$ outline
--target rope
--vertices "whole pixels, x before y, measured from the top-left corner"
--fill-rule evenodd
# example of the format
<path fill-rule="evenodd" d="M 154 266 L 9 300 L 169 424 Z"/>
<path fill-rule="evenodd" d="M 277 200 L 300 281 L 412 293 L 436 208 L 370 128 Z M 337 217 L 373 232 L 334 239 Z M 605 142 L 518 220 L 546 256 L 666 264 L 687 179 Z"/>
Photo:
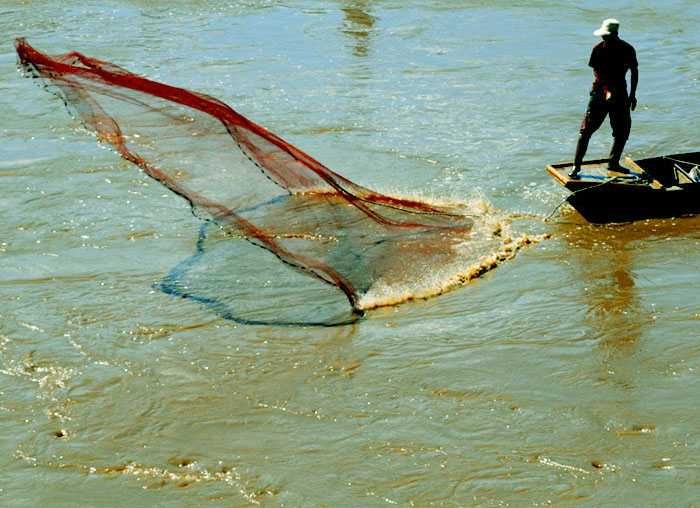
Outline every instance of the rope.
<path fill-rule="evenodd" d="M 700 163 L 696 162 L 693 162 L 685 161 L 668 156 L 663 156 L 663 159 L 666 159 L 675 162 L 683 164 L 691 165 L 696 166 Z"/>
<path fill-rule="evenodd" d="M 649 184 L 652 180 L 650 176 L 646 174 L 641 174 L 639 175 L 622 175 L 609 178 L 602 182 L 592 186 L 583 188 L 573 192 L 561 201 L 544 220 L 546 222 L 557 212 L 559 208 L 573 196 L 583 192 L 597 188 L 611 183 L 644 184 Z"/>
<path fill-rule="evenodd" d="M 419 215 L 423 215 L 446 216 L 451 217 L 474 218 L 481 217 L 477 214 L 471 214 L 463 213 L 465 214 L 436 211 L 428 211 L 414 210 L 386 203 L 378 202 L 349 193 L 350 195 L 359 200 L 374 205 L 381 206 L 398 210 Z"/>

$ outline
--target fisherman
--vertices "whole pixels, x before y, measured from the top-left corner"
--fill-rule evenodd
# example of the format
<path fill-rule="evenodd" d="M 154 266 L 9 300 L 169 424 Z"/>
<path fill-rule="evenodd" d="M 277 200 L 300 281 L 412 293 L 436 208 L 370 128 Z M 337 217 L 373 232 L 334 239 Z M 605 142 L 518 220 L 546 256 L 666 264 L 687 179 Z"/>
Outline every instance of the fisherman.
<path fill-rule="evenodd" d="M 619 22 L 615 19 L 607 19 L 602 22 L 601 28 L 592 32 L 597 36 L 601 36 L 603 40 L 593 48 L 588 65 L 593 68 L 595 78 L 593 83 L 587 108 L 580 131 L 574 161 L 574 168 L 570 175 L 573 178 L 579 178 L 578 174 L 592 134 L 601 126 L 605 118 L 609 114 L 614 139 L 609 159 L 608 170 L 626 172 L 618 164 L 630 132 L 631 124 L 630 111 L 636 108 L 636 91 L 638 80 L 638 65 L 635 51 L 632 46 L 618 37 Z M 627 91 L 626 74 L 629 69 L 631 81 L 629 97 Z"/>

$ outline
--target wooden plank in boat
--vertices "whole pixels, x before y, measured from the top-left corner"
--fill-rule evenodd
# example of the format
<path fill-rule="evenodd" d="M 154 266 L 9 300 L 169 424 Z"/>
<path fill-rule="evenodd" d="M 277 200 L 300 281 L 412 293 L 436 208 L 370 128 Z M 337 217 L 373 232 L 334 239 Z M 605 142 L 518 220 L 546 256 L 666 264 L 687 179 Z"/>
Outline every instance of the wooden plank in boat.
<path fill-rule="evenodd" d="M 570 183 L 591 183 L 602 182 L 609 178 L 631 174 L 639 174 L 644 172 L 639 168 L 627 168 L 631 172 L 625 173 L 610 171 L 608 168 L 609 159 L 596 159 L 585 161 L 581 165 L 581 170 L 577 179 L 572 179 L 569 174 L 573 168 L 574 162 L 569 162 L 550 164 L 547 165 L 547 171 L 558 181 L 565 186 Z"/>

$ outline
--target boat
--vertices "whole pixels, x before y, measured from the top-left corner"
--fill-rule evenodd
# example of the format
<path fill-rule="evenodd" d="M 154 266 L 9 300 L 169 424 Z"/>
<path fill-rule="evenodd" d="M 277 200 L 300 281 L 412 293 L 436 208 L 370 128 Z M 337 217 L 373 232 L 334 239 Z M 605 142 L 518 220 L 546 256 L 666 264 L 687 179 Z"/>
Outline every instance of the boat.
<path fill-rule="evenodd" d="M 619 167 L 619 172 L 608 169 L 609 159 L 588 160 L 582 163 L 578 178 L 572 178 L 573 162 L 547 164 L 547 172 L 572 193 L 565 200 L 586 220 L 593 223 L 608 223 L 627 222 L 655 218 L 666 218 L 700 214 L 700 151 L 634 160 L 628 157 Z"/>

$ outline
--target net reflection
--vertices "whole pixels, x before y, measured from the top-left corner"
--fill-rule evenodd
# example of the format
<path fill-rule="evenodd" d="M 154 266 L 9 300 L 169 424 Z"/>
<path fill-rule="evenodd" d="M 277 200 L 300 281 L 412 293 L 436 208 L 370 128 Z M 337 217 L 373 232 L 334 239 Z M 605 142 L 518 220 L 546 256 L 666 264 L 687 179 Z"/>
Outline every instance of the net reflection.
<path fill-rule="evenodd" d="M 364 313 L 350 308 L 343 294 L 330 285 L 319 283 L 310 283 L 308 277 L 289 269 L 267 250 L 259 248 L 245 239 L 233 237 L 211 222 L 206 222 L 201 226 L 195 253 L 172 269 L 155 288 L 168 294 L 196 302 L 223 319 L 247 325 L 292 326 L 310 326 L 329 327 L 353 324 L 364 317 Z"/>

